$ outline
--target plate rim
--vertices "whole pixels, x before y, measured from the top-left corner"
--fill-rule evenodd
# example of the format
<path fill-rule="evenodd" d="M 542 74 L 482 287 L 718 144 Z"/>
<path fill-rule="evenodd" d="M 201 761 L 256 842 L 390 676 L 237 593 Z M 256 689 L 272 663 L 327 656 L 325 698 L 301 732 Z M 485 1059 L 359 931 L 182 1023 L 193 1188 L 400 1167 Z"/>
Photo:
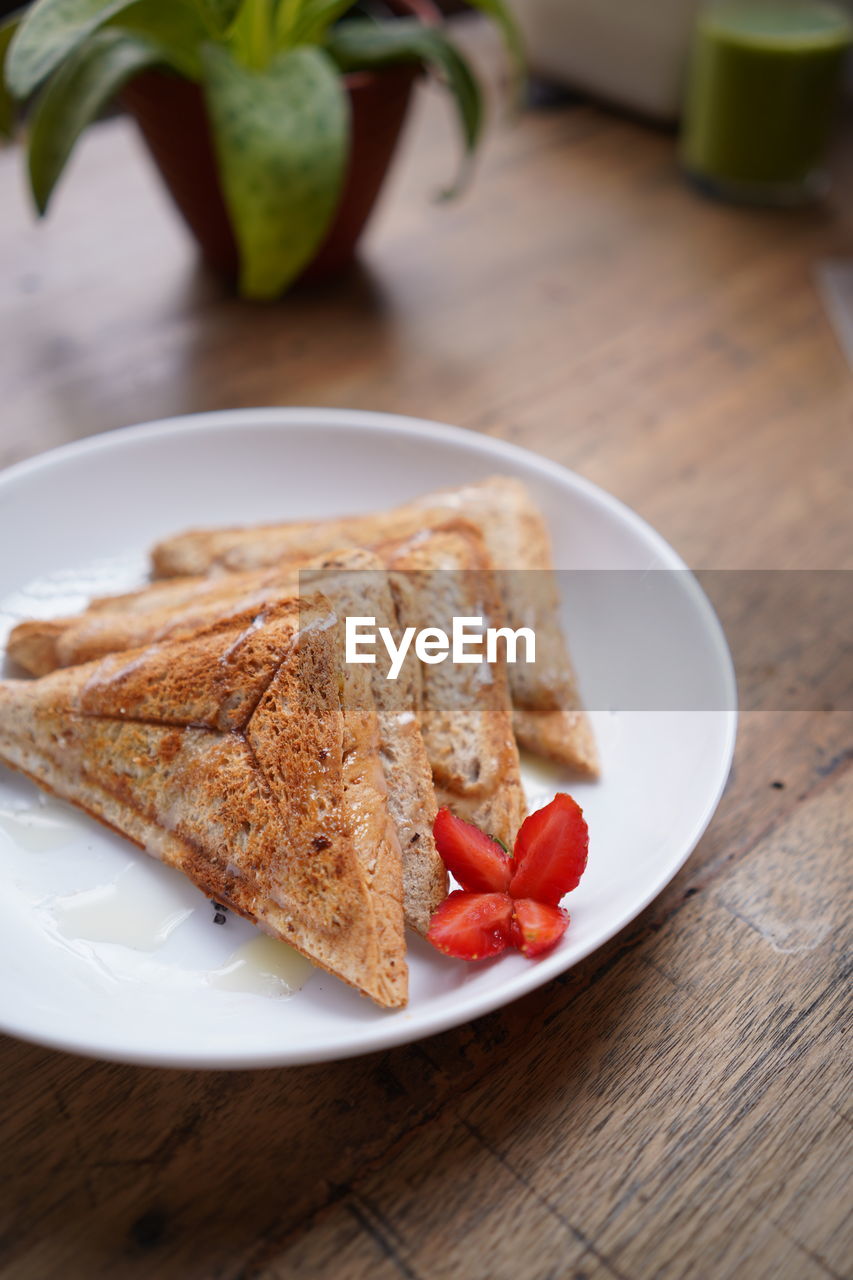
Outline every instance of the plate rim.
<path fill-rule="evenodd" d="M 88 1035 L 77 1039 L 72 1032 L 49 1033 L 23 1025 L 0 1009 L 0 1031 L 32 1044 L 100 1060 L 173 1069 L 256 1069 L 307 1065 L 367 1055 L 430 1037 L 487 1014 L 518 999 L 574 967 L 605 944 L 640 915 L 682 869 L 709 826 L 728 782 L 734 755 L 738 719 L 736 678 L 731 653 L 718 616 L 692 571 L 665 538 L 651 524 L 615 495 L 560 463 L 517 444 L 470 429 L 418 417 L 380 411 L 313 406 L 272 406 L 223 409 L 176 415 L 117 428 L 66 443 L 0 470 L 0 492 L 71 458 L 118 449 L 126 439 L 154 440 L 198 430 L 228 431 L 248 424 L 287 430 L 308 426 L 358 428 L 460 445 L 489 459 L 523 466 L 565 486 L 603 506 L 654 548 L 667 567 L 685 571 L 693 605 L 699 610 L 713 648 L 719 674 L 729 689 L 728 709 L 712 713 L 720 718 L 721 737 L 715 783 L 701 811 L 694 817 L 681 854 L 651 881 L 642 896 L 567 962 L 561 964 L 559 952 L 546 957 L 515 978 L 511 995 L 499 989 L 481 993 L 432 1016 L 427 1027 L 411 1027 L 404 1009 L 392 1021 L 364 1024 L 346 1041 L 315 1040 L 309 1049 L 279 1045 L 267 1050 L 192 1053 L 130 1048 L 123 1051 Z"/>

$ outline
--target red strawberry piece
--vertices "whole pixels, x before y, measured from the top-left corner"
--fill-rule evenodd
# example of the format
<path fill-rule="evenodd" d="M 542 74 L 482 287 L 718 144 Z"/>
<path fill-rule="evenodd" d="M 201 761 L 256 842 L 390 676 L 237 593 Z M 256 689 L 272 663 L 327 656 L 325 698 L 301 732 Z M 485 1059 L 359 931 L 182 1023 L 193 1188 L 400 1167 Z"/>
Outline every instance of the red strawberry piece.
<path fill-rule="evenodd" d="M 528 958 L 541 954 L 555 945 L 566 931 L 570 918 L 566 910 L 529 899 L 519 899 L 514 902 L 513 917 L 509 940 Z"/>
<path fill-rule="evenodd" d="M 503 893 L 478 894 L 457 890 L 447 897 L 432 917 L 427 937 L 441 952 L 458 958 L 474 960 L 498 954 L 508 945 L 513 907 L 510 897 Z"/>
<path fill-rule="evenodd" d="M 435 820 L 433 831 L 438 851 L 447 868 L 463 889 L 476 893 L 503 892 L 507 890 L 512 874 L 513 864 L 501 846 L 476 827 L 456 817 L 447 808 L 441 808 Z"/>
<path fill-rule="evenodd" d="M 559 792 L 548 805 L 527 817 L 520 828 L 515 844 L 515 870 L 508 890 L 514 898 L 533 898 L 538 902 L 556 906 L 564 894 L 576 887 L 587 864 L 588 846 L 588 829 L 580 808 L 570 796 Z"/>

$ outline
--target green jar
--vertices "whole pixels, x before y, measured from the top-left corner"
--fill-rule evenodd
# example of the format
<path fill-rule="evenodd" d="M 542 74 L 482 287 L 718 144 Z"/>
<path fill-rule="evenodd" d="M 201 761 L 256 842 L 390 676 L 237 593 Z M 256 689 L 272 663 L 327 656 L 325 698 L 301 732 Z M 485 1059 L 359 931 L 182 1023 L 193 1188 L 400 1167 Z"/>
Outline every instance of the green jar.
<path fill-rule="evenodd" d="M 838 95 L 845 54 L 853 36 L 853 24 L 841 7 L 819 0 L 720 0 L 700 15 L 696 28 L 681 142 L 681 160 L 686 171 L 703 186 L 724 197 L 759 203 L 797 203 L 815 196 L 822 186 L 822 165 Z"/>

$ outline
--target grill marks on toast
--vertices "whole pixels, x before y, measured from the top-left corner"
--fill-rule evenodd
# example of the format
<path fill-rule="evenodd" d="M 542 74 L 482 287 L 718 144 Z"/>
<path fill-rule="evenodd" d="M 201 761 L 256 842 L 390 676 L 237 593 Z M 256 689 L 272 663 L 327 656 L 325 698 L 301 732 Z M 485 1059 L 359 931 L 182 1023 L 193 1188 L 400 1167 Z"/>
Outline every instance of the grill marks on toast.
<path fill-rule="evenodd" d="M 388 1008 L 405 1004 L 407 981 L 402 920 L 400 851 L 388 818 L 378 761 L 376 723 L 366 699 L 354 718 L 341 698 L 341 674 L 330 605 L 319 596 L 313 604 L 292 602 L 246 635 L 224 627 L 200 638 L 207 665 L 199 661 L 198 638 L 62 671 L 35 682 L 0 682 L 0 758 L 185 872 L 198 886 Z M 236 677 L 246 677 L 244 701 L 218 709 L 221 677 L 213 658 L 236 663 Z M 163 710 L 174 697 L 181 712 Z M 187 713 L 199 723 L 176 720 Z"/>
<path fill-rule="evenodd" d="M 275 617 L 265 619 L 263 614 L 236 619 L 239 631 L 224 623 L 195 636 L 193 644 L 182 649 L 182 662 L 174 663 L 174 645 L 157 643 L 143 649 L 109 655 L 95 665 L 78 698 L 81 713 L 154 723 L 208 728 L 222 732 L 244 732 L 262 698 L 289 654 L 274 650 L 283 633 Z M 278 608 L 279 619 L 288 608 L 298 608 L 298 602 L 285 602 Z"/>

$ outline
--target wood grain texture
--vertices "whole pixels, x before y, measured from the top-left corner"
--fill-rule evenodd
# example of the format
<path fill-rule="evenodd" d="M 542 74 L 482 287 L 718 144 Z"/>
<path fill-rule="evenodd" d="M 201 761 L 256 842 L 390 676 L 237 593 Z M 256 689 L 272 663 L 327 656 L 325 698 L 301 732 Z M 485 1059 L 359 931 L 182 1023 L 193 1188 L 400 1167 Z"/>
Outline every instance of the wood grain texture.
<path fill-rule="evenodd" d="M 850 1077 L 844 1052 L 849 947 L 853 716 L 847 711 L 759 711 L 743 716 L 733 776 L 714 822 L 685 869 L 632 926 L 570 973 L 506 1009 L 421 1044 L 333 1066 L 252 1073 L 165 1072 L 90 1062 L 0 1040 L 4 1103 L 0 1168 L 0 1273 L 4 1280 L 341 1277 L 501 1280 L 818 1280 L 849 1275 L 853 1244 L 843 1178 L 850 1161 Z M 843 137 L 835 162 L 836 193 L 823 208 L 780 215 L 702 202 L 678 178 L 671 138 L 586 105 L 532 114 L 493 135 L 469 196 L 451 207 L 429 203 L 452 165 L 453 129 L 442 103 L 424 89 L 386 198 L 369 232 L 362 267 L 338 285 L 298 291 L 277 307 L 246 307 L 201 271 L 125 122 L 110 122 L 85 141 L 45 225 L 32 224 L 15 151 L 0 155 L 1 465 L 94 432 L 165 414 L 237 405 L 314 402 L 424 414 L 520 442 L 581 471 L 636 507 L 698 568 L 851 568 L 849 501 L 853 480 L 850 379 L 811 284 L 816 260 L 851 252 L 853 146 Z"/>

